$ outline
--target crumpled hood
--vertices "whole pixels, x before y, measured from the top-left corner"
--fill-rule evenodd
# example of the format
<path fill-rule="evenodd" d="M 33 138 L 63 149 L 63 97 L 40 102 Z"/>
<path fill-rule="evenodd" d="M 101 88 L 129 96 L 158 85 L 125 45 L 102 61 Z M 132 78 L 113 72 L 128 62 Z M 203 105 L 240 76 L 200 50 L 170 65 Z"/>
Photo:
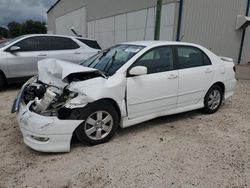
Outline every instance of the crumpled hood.
<path fill-rule="evenodd" d="M 38 80 L 42 81 L 44 83 L 55 86 L 60 87 L 64 87 L 69 84 L 65 82 L 65 78 L 71 74 L 74 73 L 93 72 L 97 71 L 97 69 L 90 68 L 86 67 L 73 63 L 61 60 L 55 59 L 45 59 L 38 62 Z"/>

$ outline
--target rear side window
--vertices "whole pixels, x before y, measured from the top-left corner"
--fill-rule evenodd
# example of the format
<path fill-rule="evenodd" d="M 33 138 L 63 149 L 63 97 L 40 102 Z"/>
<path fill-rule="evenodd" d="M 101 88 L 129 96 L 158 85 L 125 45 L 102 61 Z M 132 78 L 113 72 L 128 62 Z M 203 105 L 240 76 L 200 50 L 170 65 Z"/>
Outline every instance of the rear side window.
<path fill-rule="evenodd" d="M 196 67 L 207 65 L 211 65 L 211 63 L 208 57 L 200 50 L 194 47 L 184 46 L 178 47 L 178 46 L 176 47 L 177 51 L 178 67 L 180 69 L 182 69 Z"/>
<path fill-rule="evenodd" d="M 48 37 L 40 36 L 36 36 L 38 37 L 33 37 L 27 38 L 14 44 L 14 46 L 16 46 L 20 47 L 20 50 L 18 51 L 45 51 L 49 50 L 49 42 L 47 38 Z"/>
<path fill-rule="evenodd" d="M 97 41 L 84 39 L 78 38 L 77 37 L 78 40 L 86 45 L 91 48 L 101 50 L 101 48 L 99 44 L 98 45 Z"/>
<path fill-rule="evenodd" d="M 48 37 L 50 42 L 50 50 L 67 50 L 76 49 L 80 47 L 77 43 L 75 43 L 72 39 L 63 37 Z"/>

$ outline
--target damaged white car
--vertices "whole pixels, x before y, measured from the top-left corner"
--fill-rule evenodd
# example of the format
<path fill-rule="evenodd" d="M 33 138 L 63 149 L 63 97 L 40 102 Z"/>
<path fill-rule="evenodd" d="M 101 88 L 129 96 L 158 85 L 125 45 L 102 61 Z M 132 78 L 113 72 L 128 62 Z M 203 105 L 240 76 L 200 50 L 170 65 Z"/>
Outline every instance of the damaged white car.
<path fill-rule="evenodd" d="M 215 113 L 221 105 L 222 101 L 232 95 L 236 84 L 234 64 L 231 59 L 217 56 L 210 51 L 198 45 L 186 43 L 153 41 L 144 41 L 120 44 L 105 50 L 91 57 L 79 65 L 55 59 L 48 59 L 38 62 L 39 77 L 34 77 L 24 84 L 13 105 L 12 112 L 17 112 L 17 119 L 26 144 L 35 150 L 47 152 L 69 152 L 70 144 L 73 133 L 82 142 L 92 145 L 103 143 L 109 140 L 114 134 L 119 126 L 123 128 L 158 117 L 202 108 L 205 113 Z"/>

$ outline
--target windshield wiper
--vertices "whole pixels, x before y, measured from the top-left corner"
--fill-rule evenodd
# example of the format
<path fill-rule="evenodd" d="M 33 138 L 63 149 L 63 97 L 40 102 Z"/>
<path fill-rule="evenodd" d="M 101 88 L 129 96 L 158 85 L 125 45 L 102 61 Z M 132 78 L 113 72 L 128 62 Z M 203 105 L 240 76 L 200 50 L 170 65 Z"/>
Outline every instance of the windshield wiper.
<path fill-rule="evenodd" d="M 104 69 L 105 70 L 107 69 L 105 68 L 109 68 L 106 70 L 108 71 L 104 71 L 109 75 L 110 75 L 109 71 L 113 66 L 113 62 L 114 64 L 115 57 L 117 53 L 117 51 L 115 51 L 110 60 L 107 64 Z M 109 66 L 110 67 L 108 67 L 108 66 Z"/>
<path fill-rule="evenodd" d="M 101 52 L 98 52 L 102 54 L 99 58 L 97 56 L 96 58 L 92 60 L 92 62 L 86 67 L 91 67 L 91 66 L 96 60 L 98 58 L 99 61 L 102 57 L 106 56 L 106 54 L 111 50 L 109 49 L 106 50 Z M 95 68 L 95 67 L 98 63 L 97 64 L 92 67 Z"/>
<path fill-rule="evenodd" d="M 97 69 L 97 71 L 102 77 L 107 78 L 108 78 L 108 76 L 106 72 L 102 71 Z"/>
<path fill-rule="evenodd" d="M 99 58 L 99 59 L 105 56 L 106 56 L 106 54 L 112 49 L 110 48 L 106 50 L 105 49 L 102 53 L 101 51 L 102 54 Z"/>

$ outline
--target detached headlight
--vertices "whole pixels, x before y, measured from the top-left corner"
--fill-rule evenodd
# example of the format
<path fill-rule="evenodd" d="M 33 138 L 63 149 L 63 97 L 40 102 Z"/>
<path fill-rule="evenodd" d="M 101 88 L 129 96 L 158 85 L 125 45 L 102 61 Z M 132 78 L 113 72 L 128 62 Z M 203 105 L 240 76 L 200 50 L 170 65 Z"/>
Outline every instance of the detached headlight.
<path fill-rule="evenodd" d="M 37 75 L 32 77 L 27 81 L 26 81 L 24 85 L 27 85 L 32 83 L 37 80 L 38 76 Z"/>

